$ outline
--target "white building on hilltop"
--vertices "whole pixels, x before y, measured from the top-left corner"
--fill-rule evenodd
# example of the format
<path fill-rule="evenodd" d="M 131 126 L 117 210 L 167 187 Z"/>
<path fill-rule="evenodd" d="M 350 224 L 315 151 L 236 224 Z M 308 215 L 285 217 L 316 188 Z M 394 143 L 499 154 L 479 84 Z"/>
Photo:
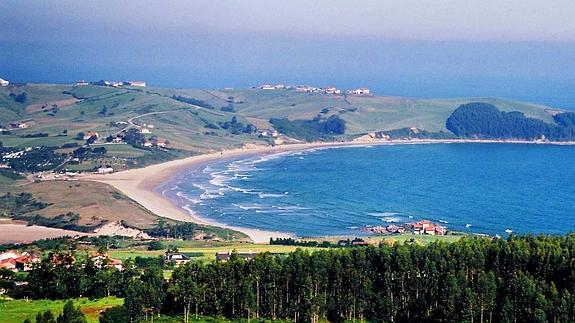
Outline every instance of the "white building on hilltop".
<path fill-rule="evenodd" d="M 350 94 L 355 95 L 370 95 L 370 89 L 366 88 L 360 88 L 356 89 L 350 90 L 346 93 Z"/>
<path fill-rule="evenodd" d="M 9 85 L 9 81 L 5 80 L 0 78 L 0 86 L 5 87 Z"/>

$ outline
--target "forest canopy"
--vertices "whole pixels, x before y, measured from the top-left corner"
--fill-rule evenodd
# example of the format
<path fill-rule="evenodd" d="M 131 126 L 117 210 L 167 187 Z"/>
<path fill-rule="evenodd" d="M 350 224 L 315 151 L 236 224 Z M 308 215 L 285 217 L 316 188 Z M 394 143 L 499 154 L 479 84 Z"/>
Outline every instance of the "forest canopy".
<path fill-rule="evenodd" d="M 554 117 L 555 124 L 547 123 L 541 120 L 527 117 L 522 113 L 516 111 L 508 112 L 500 111 L 495 105 L 479 102 L 460 105 L 451 115 L 447 120 L 446 127 L 457 136 L 467 138 L 496 139 L 520 139 L 531 140 L 538 139 L 543 137 L 549 140 L 560 141 L 575 140 L 575 113 L 567 112 L 556 114 Z"/>

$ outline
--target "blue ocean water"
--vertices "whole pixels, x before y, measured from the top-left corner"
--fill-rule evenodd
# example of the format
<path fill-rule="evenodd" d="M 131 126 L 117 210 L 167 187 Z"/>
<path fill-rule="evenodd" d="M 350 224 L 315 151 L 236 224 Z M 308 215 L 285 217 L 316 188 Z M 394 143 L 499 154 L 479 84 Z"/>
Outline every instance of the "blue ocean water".
<path fill-rule="evenodd" d="M 509 144 L 420 144 L 319 149 L 262 156 L 251 156 L 205 164 L 186 170 L 158 188 L 164 194 L 185 207 L 216 221 L 230 225 L 290 232 L 300 236 L 353 235 L 362 234 L 357 228 L 368 225 L 382 225 L 426 219 L 444 223 L 451 230 L 505 236 L 507 228 L 516 233 L 543 233 L 560 234 L 575 229 L 575 147 L 564 146 Z"/>

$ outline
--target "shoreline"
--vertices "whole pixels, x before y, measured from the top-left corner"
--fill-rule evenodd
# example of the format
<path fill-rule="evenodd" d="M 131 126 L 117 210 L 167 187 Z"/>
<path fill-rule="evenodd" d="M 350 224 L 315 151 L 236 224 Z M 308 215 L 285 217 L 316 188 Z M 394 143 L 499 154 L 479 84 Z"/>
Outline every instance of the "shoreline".
<path fill-rule="evenodd" d="M 529 144 L 552 145 L 575 145 L 575 142 L 546 142 L 515 140 L 487 140 L 457 139 L 449 140 L 414 139 L 410 140 L 364 140 L 341 142 L 333 142 L 307 143 L 271 146 L 256 146 L 225 150 L 218 152 L 199 155 L 148 166 L 105 175 L 93 174 L 81 177 L 78 179 L 95 181 L 111 185 L 132 199 L 151 212 L 159 216 L 179 221 L 188 222 L 225 228 L 244 233 L 252 240 L 257 243 L 266 243 L 271 238 L 287 238 L 296 236 L 288 232 L 264 230 L 222 224 L 210 219 L 205 218 L 200 214 L 187 211 L 168 198 L 156 191 L 157 187 L 182 170 L 214 161 L 257 154 L 269 155 L 278 153 L 300 151 L 311 149 L 318 149 L 376 145 L 440 144 L 461 144 L 468 143 L 491 144 Z"/>

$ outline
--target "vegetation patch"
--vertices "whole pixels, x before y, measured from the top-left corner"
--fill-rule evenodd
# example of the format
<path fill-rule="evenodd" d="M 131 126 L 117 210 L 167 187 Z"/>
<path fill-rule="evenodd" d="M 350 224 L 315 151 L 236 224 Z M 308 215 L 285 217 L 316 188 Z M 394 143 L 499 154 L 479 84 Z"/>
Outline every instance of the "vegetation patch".
<path fill-rule="evenodd" d="M 43 209 L 49 206 L 50 204 L 38 201 L 33 198 L 32 194 L 28 193 L 22 193 L 16 194 L 8 193 L 0 197 L 0 216 L 7 217 L 13 217 L 18 215 L 36 211 Z"/>
<path fill-rule="evenodd" d="M 477 102 L 461 105 L 455 110 L 447 120 L 446 127 L 457 136 L 464 137 L 494 139 L 521 139 L 530 140 L 539 139 L 543 137 L 549 140 L 563 141 L 575 139 L 575 113 L 571 112 L 566 112 L 557 114 L 553 117 L 555 124 L 547 123 L 538 119 L 530 118 L 526 117 L 523 113 L 517 111 L 507 112 L 498 110 L 496 106 L 486 103 Z"/>
<path fill-rule="evenodd" d="M 325 140 L 333 139 L 335 136 L 344 134 L 346 129 L 346 122 L 337 115 L 333 115 L 324 120 L 319 116 L 311 120 L 290 120 L 286 118 L 279 119 L 275 118 L 270 119 L 270 123 L 280 132 L 292 137 L 308 141 Z"/>
<path fill-rule="evenodd" d="M 104 224 L 108 222 L 108 221 L 104 219 L 100 220 L 100 223 L 95 225 L 90 226 L 78 225 L 80 219 L 80 215 L 72 212 L 68 212 L 68 213 L 56 215 L 55 217 L 45 217 L 37 214 L 35 215 L 14 215 L 12 218 L 16 220 L 20 220 L 25 221 L 30 225 L 36 225 L 69 230 L 84 232 L 91 232 L 95 229 Z"/>
<path fill-rule="evenodd" d="M 173 94 L 172 99 L 189 104 L 197 106 L 208 109 L 215 109 L 212 105 L 205 101 L 193 98 L 183 97 L 185 96 L 178 96 L 174 95 Z"/>

